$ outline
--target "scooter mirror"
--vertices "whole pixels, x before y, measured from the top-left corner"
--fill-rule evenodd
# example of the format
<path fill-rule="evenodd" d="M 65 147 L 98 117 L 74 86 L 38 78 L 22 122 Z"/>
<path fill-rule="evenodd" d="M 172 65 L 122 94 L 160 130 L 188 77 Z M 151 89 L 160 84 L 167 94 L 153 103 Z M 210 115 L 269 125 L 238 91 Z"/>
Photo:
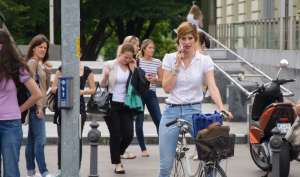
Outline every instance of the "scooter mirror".
<path fill-rule="evenodd" d="M 288 64 L 288 61 L 286 59 L 282 59 L 280 62 L 280 67 L 283 68 L 287 68 Z"/>

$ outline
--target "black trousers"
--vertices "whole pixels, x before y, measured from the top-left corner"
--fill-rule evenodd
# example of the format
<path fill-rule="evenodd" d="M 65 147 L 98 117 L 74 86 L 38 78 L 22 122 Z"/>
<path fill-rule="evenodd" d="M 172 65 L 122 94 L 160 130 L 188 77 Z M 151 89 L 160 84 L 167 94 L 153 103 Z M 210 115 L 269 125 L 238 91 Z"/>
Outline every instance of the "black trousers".
<path fill-rule="evenodd" d="M 58 159 L 58 169 L 61 169 L 61 120 L 57 125 L 58 140 L 58 144 L 57 148 L 58 147 L 57 151 Z M 81 115 L 81 135 L 79 147 L 80 156 L 79 167 L 81 167 L 82 153 L 82 134 L 84 126 L 86 119 L 86 115 Z"/>
<path fill-rule="evenodd" d="M 110 144 L 111 162 L 113 164 L 117 164 L 121 163 L 120 155 L 122 155 L 130 144 L 133 138 L 133 113 L 129 107 L 125 106 L 124 103 L 116 102 L 111 101 L 111 110 L 109 116 L 106 116 L 105 120 L 107 124 L 110 134 L 110 141 L 109 146 Z"/>

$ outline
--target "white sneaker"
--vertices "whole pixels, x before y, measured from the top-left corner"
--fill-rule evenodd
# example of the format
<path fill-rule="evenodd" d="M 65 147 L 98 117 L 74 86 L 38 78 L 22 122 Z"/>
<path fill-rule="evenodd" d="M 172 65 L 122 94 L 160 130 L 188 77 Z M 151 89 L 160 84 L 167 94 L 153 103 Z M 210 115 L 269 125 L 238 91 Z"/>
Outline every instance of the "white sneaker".
<path fill-rule="evenodd" d="M 37 173 L 35 175 L 31 176 L 26 176 L 29 177 L 42 177 L 41 174 Z"/>
<path fill-rule="evenodd" d="M 57 170 L 59 171 L 55 174 L 55 177 L 61 177 L 61 170 Z"/>
<path fill-rule="evenodd" d="M 56 177 L 51 174 L 48 174 L 44 177 Z"/>

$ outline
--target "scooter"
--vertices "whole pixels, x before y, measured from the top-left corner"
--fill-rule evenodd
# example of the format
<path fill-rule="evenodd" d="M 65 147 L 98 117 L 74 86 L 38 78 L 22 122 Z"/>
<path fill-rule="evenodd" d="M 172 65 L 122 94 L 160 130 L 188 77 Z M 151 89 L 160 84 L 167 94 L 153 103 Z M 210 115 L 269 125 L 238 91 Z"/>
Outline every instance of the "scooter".
<path fill-rule="evenodd" d="M 269 142 L 272 135 L 272 130 L 276 125 L 279 130 L 282 138 L 283 143 L 281 147 L 280 156 L 280 177 L 288 177 L 290 168 L 290 161 L 295 159 L 299 156 L 297 150 L 293 149 L 292 145 L 285 139 L 285 135 L 287 134 L 295 120 L 296 116 L 295 112 L 291 103 L 284 102 L 283 95 L 280 86 L 287 83 L 295 81 L 294 79 L 279 79 L 279 73 L 283 67 L 287 67 L 288 63 L 287 60 L 282 59 L 280 63 L 280 68 L 277 75 L 276 79 L 269 82 L 260 86 L 250 94 L 249 98 L 250 97 L 254 96 L 254 99 L 252 107 L 252 113 L 249 124 L 249 135 L 250 153 L 253 160 L 256 165 L 261 169 L 268 172 L 271 171 L 272 165 L 272 154 Z"/>

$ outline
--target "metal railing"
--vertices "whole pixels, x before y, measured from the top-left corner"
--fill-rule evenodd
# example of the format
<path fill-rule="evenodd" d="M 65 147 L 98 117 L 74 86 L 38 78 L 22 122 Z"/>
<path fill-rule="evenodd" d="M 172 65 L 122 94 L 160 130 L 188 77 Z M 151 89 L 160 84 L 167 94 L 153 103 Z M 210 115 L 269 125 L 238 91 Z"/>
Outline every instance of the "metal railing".
<path fill-rule="evenodd" d="M 241 48 L 254 48 L 277 49 L 300 50 L 300 15 L 296 16 L 287 17 L 279 18 L 275 18 L 255 20 L 236 23 L 224 24 L 219 24 L 217 27 L 217 39 L 227 46 L 232 49 Z"/>
<path fill-rule="evenodd" d="M 246 59 L 239 55 L 231 49 L 215 38 L 208 33 L 201 29 L 199 30 L 206 35 L 210 40 L 210 41 L 215 43 L 217 44 L 212 46 L 220 47 L 232 54 L 232 55 L 236 57 L 237 61 L 241 61 L 242 62 L 250 68 L 251 68 L 251 70 L 263 76 L 268 80 L 271 81 L 272 79 L 272 78 L 259 69 L 249 62 Z M 231 75 L 226 72 L 226 71 L 216 64 L 215 63 L 216 68 L 225 76 L 235 85 L 245 94 L 248 96 L 252 93 L 245 88 L 238 82 L 233 78 L 232 79 Z M 281 86 L 281 88 L 284 92 L 282 93 L 286 96 L 292 96 L 295 94 L 283 86 Z"/>

